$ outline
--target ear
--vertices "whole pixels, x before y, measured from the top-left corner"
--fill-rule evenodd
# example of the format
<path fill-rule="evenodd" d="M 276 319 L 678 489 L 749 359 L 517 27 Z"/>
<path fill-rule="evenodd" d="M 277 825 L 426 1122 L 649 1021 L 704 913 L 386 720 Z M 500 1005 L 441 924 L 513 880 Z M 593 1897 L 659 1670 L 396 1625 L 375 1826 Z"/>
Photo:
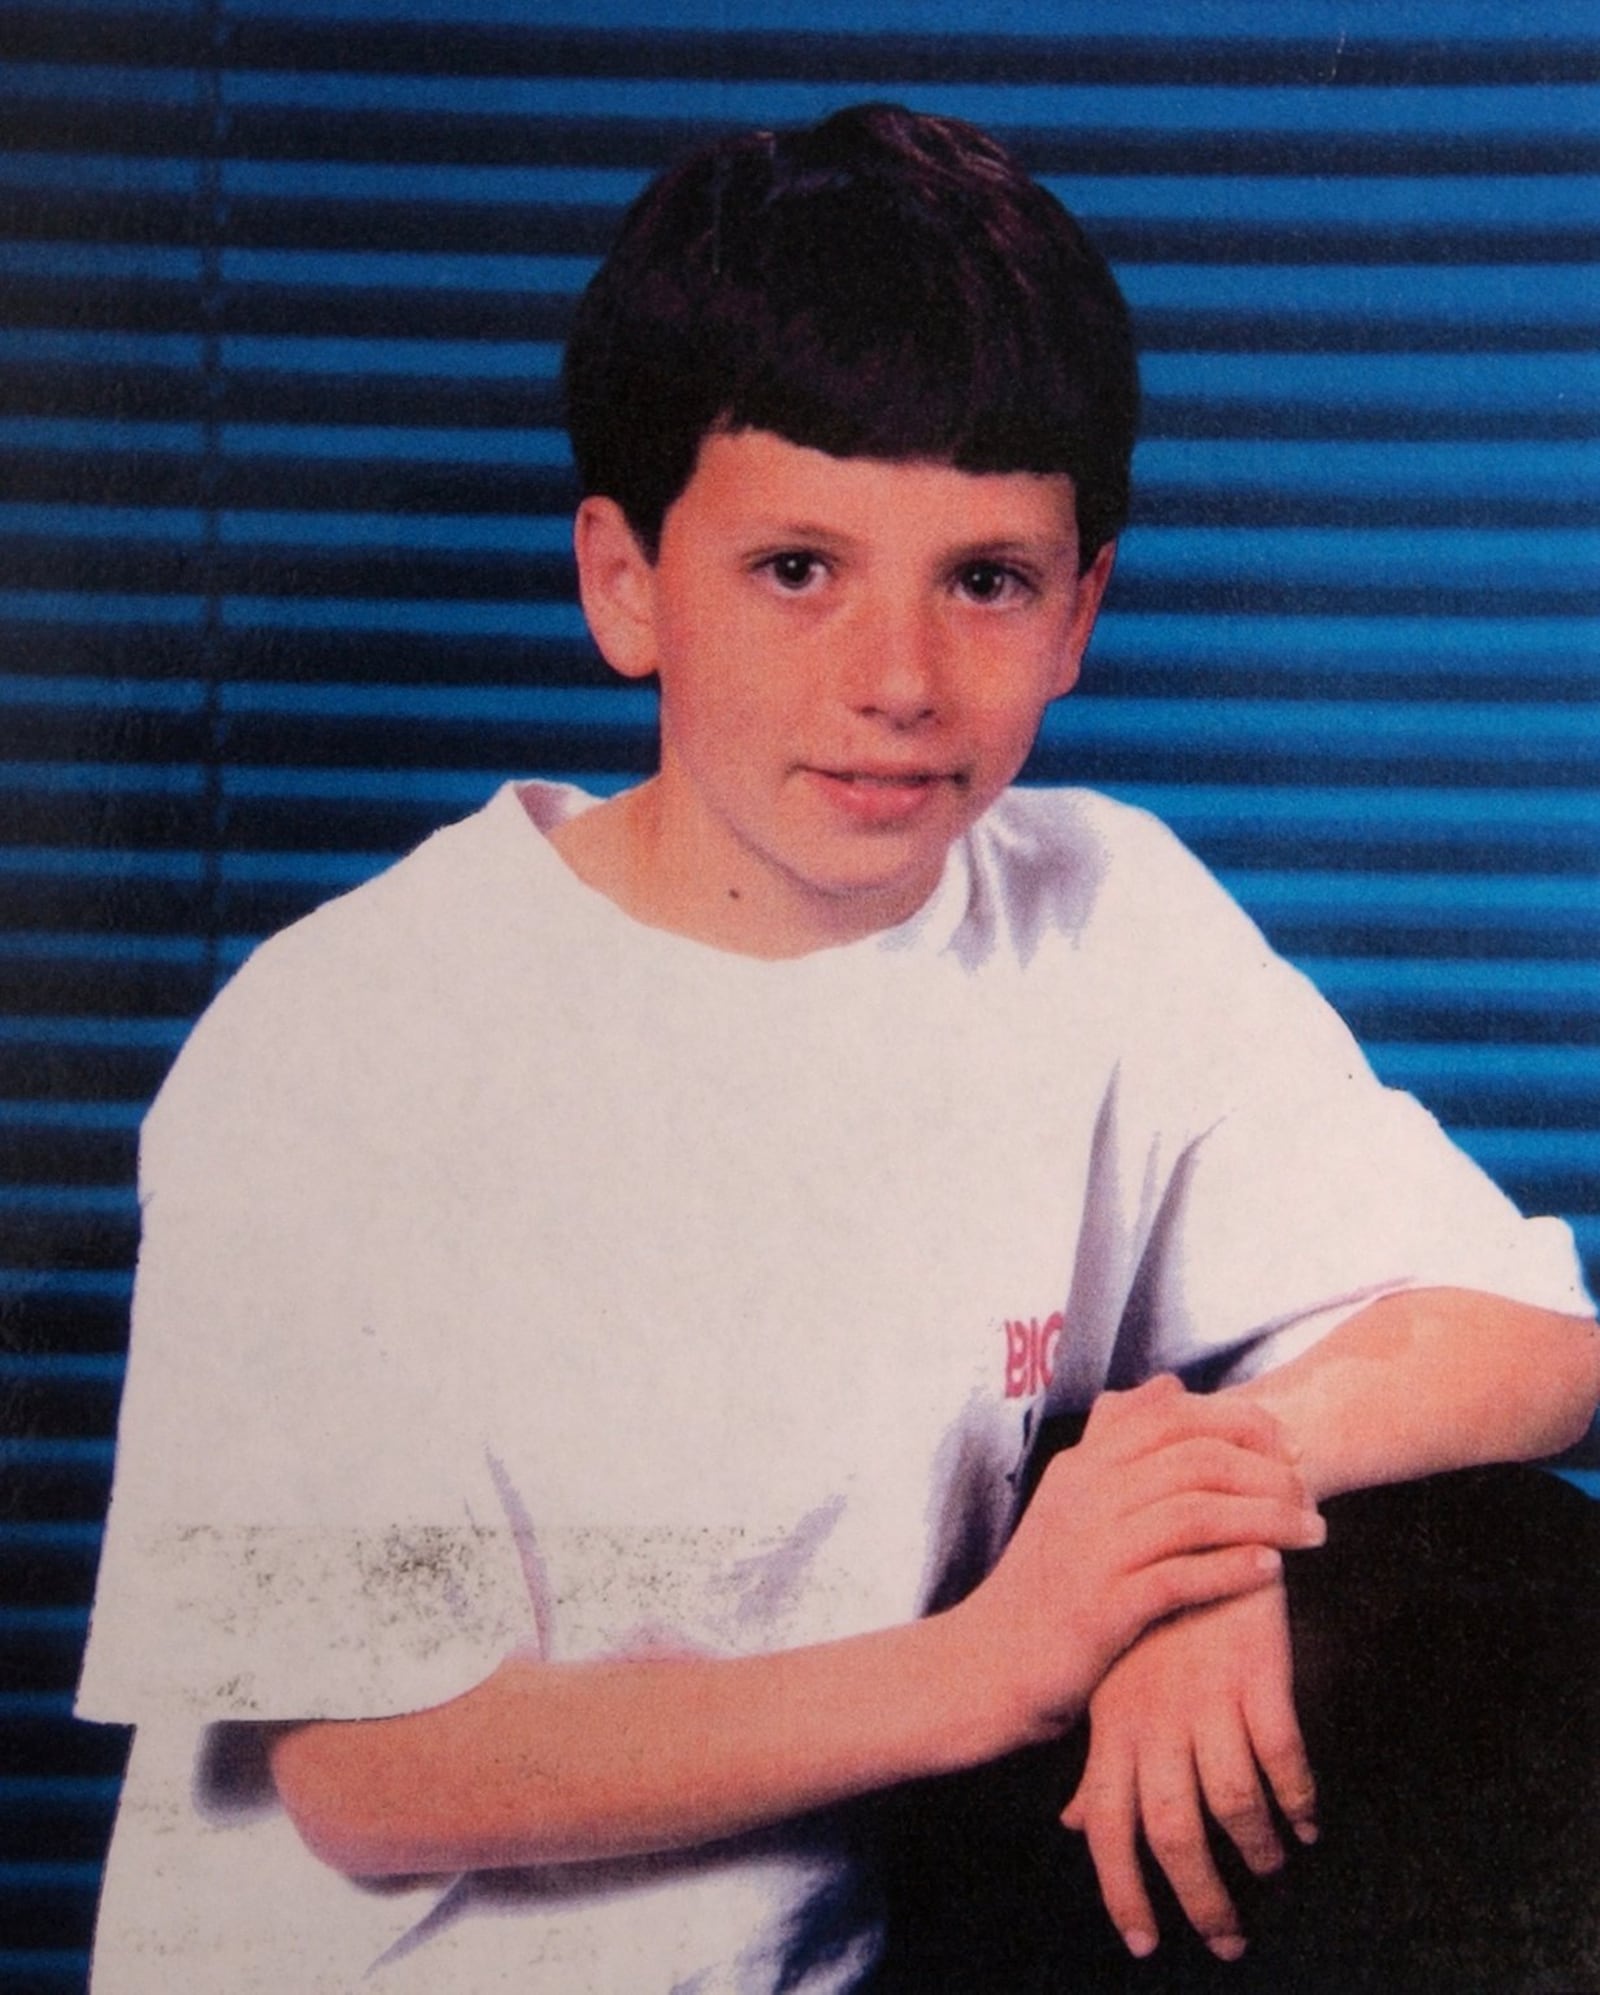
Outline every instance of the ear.
<path fill-rule="evenodd" d="M 1050 697 L 1057 698 L 1072 690 L 1078 679 L 1082 661 L 1100 609 L 1116 558 L 1117 544 L 1113 539 L 1103 545 L 1088 569 L 1077 579 L 1077 592 L 1068 634 L 1057 663 L 1057 674 Z"/>
<path fill-rule="evenodd" d="M 639 544 L 620 506 L 610 498 L 592 495 L 581 501 L 574 520 L 574 545 L 582 610 L 598 648 L 614 670 L 629 679 L 644 678 L 656 670 L 654 567 Z"/>

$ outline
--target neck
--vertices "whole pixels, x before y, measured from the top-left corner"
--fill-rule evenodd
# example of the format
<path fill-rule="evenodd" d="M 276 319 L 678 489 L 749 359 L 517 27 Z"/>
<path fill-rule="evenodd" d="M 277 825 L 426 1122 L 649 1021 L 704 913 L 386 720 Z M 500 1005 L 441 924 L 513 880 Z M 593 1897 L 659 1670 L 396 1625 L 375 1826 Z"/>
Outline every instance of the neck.
<path fill-rule="evenodd" d="M 717 848 L 690 823 L 679 827 L 658 777 L 563 822 L 549 834 L 550 842 L 574 874 L 636 920 L 733 954 L 768 960 L 789 959 L 857 941 L 907 920 L 927 897 L 926 891 L 901 894 L 891 906 L 872 895 L 825 895 L 788 881 L 738 845 Z"/>

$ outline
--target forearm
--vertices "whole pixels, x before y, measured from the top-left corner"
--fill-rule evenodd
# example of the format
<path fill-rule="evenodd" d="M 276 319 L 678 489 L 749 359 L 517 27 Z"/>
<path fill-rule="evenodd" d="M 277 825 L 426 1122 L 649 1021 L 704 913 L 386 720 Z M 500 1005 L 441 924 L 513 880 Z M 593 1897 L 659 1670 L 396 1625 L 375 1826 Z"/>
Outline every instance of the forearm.
<path fill-rule="evenodd" d="M 1080 1446 L 1054 1460 L 996 1569 L 954 1609 L 905 1626 L 760 1657 L 652 1659 L 556 1664 L 511 1658 L 473 1691 L 431 1710 L 383 1719 L 314 1722 L 281 1731 L 270 1750 L 279 1795 L 307 1845 L 351 1875 L 374 1876 L 592 1859 L 694 1846 L 913 1777 L 953 1770 L 1054 1735 L 1078 1716 L 1107 1666 L 1148 1623 L 1200 1602 L 1255 1589 L 1278 1570 L 1278 1548 L 1319 1542 L 1322 1532 L 1270 1417 L 1238 1400 L 1190 1398 L 1169 1378 L 1097 1405 Z"/>
<path fill-rule="evenodd" d="M 1433 1288 L 1391 1295 L 1362 1310 L 1303 1356 L 1236 1390 L 1275 1414 L 1298 1448 L 1301 1472 L 1318 1500 L 1345 1490 L 1402 1481 L 1478 1463 L 1535 1459 L 1558 1452 L 1580 1438 L 1600 1397 L 1600 1339 L 1592 1322 L 1469 1291 Z"/>
<path fill-rule="evenodd" d="M 749 1659 L 696 1658 L 563 1664 L 511 1658 L 477 1688 L 441 1707 L 386 1719 L 311 1724 L 283 1733 L 272 1748 L 273 1777 L 297 1829 L 317 1855 L 348 1874 L 370 1876 L 609 1858 L 708 1842 L 912 1777 L 976 1763 L 1006 1748 L 1005 1724 L 973 1678 L 960 1621 L 949 1615 L 879 1634 Z"/>

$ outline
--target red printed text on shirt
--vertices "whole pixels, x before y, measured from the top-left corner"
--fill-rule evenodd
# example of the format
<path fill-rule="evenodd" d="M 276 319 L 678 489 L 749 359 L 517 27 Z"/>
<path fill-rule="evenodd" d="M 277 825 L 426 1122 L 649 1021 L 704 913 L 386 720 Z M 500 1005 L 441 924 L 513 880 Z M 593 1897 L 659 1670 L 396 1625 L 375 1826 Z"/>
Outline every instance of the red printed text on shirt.
<path fill-rule="evenodd" d="M 1007 1399 L 1030 1396 L 1048 1386 L 1053 1376 L 1056 1352 L 1064 1326 L 1064 1315 L 1057 1310 L 1042 1321 L 1036 1318 L 1006 1320 L 1003 1325 L 1006 1341 L 1005 1364 L 1005 1392 Z"/>

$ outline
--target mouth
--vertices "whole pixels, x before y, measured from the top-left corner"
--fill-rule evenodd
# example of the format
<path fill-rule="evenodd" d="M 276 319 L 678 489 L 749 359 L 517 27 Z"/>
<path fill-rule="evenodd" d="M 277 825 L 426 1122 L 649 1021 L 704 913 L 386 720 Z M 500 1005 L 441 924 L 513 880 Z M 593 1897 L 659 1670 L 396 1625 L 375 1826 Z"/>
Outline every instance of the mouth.
<path fill-rule="evenodd" d="M 968 781 L 965 771 L 946 771 L 913 769 L 899 770 L 841 769 L 814 767 L 810 772 L 831 782 L 860 788 L 890 791 L 923 789 L 946 783 L 962 789 Z"/>
<path fill-rule="evenodd" d="M 833 768 L 812 764 L 805 772 L 844 820 L 860 829 L 877 832 L 911 829 L 935 808 L 938 797 L 962 793 L 970 781 L 965 771 L 912 768 Z"/>

